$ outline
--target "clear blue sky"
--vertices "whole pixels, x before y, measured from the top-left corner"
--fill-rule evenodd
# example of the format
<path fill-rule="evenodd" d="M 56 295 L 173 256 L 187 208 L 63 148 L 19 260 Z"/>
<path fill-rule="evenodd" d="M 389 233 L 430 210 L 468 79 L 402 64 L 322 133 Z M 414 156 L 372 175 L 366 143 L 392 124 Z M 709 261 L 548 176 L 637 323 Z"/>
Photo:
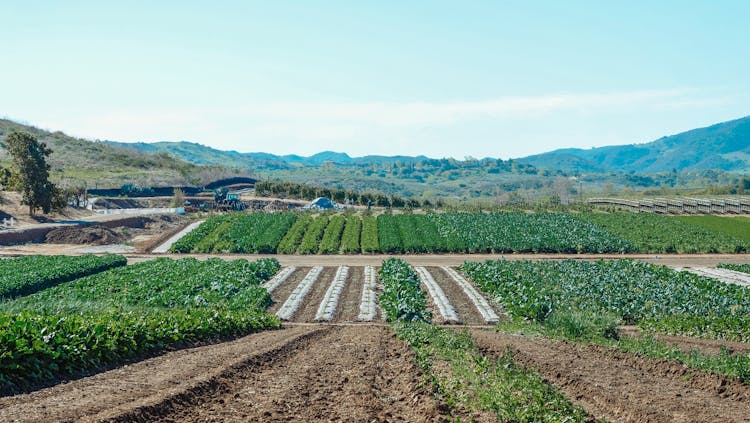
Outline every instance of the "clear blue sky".
<path fill-rule="evenodd" d="M 295 1 L 234 2 L 140 1 L 0 1 L 0 115 L 86 138 L 128 141 L 190 140 L 224 149 L 309 154 L 323 150 L 343 151 L 352 154 L 426 154 L 430 156 L 517 157 L 563 147 L 585 147 L 643 142 L 688 129 L 750 115 L 750 1 Z"/>

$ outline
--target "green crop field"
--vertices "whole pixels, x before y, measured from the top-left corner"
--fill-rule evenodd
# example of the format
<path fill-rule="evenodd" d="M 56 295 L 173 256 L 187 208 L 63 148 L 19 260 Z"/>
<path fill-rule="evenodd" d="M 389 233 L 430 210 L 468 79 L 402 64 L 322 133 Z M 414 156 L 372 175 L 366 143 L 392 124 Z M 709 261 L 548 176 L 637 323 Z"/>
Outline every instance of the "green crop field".
<path fill-rule="evenodd" d="M 263 328 L 279 326 L 279 320 L 263 311 L 270 303 L 270 297 L 266 290 L 257 286 L 279 270 L 277 260 L 267 259 L 250 262 L 244 260 L 226 261 L 218 259 L 203 261 L 192 259 L 173 260 L 161 258 L 126 267 L 120 267 L 52 287 L 24 297 L 0 303 L 0 391 L 10 391 L 20 389 L 64 375 L 96 368 L 171 346 L 246 333 Z"/>
<path fill-rule="evenodd" d="M 690 224 L 700 226 L 710 231 L 720 233 L 743 241 L 750 244 L 750 218 L 741 216 L 737 217 L 715 216 L 678 216 L 677 219 Z"/>

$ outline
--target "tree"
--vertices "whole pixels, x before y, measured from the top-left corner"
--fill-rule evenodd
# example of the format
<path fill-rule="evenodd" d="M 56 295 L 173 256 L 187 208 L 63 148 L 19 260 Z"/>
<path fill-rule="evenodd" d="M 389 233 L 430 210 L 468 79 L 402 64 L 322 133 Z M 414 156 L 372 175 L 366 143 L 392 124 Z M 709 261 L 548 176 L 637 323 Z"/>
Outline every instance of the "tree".
<path fill-rule="evenodd" d="M 33 215 L 36 209 L 41 208 L 45 214 L 51 210 L 56 187 L 49 181 L 49 172 L 50 168 L 46 160 L 52 151 L 44 143 L 40 143 L 35 136 L 26 132 L 18 131 L 12 131 L 6 137 L 5 141 L 13 162 L 12 178 L 12 184 L 22 195 L 22 204 L 29 205 L 29 214 Z"/>

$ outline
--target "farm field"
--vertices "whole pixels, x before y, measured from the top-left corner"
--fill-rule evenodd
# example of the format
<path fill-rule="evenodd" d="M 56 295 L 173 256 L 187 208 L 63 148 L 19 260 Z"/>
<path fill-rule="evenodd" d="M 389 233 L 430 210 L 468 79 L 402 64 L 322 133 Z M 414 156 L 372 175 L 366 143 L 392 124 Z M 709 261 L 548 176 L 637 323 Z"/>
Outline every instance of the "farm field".
<path fill-rule="evenodd" d="M 750 410 L 750 365 L 743 352 L 750 351 L 748 340 L 731 333 L 747 333 L 750 296 L 743 287 L 635 260 L 589 261 L 569 260 L 541 261 L 507 260 L 467 263 L 461 266 L 415 266 L 401 259 L 387 259 L 376 266 L 344 265 L 307 265 L 280 267 L 275 260 L 207 260 L 159 258 L 99 273 L 0 303 L 4 315 L 49 316 L 100 316 L 98 323 L 130 318 L 132 312 L 178 324 L 188 346 L 212 338 L 210 345 L 165 352 L 182 342 L 164 338 L 156 349 L 125 367 L 98 364 L 87 369 L 90 376 L 45 388 L 31 383 L 32 392 L 0 398 L 0 420 L 55 421 L 75 418 L 166 421 L 236 420 L 289 421 L 349 420 L 354 421 L 450 421 L 454 420 L 563 421 L 674 421 L 689 413 L 692 421 L 742 421 Z M 189 316 L 212 323 L 203 332 L 183 321 Z M 125 343 L 113 342 L 109 354 L 122 349 Z M 214 343 L 242 333 L 252 333 L 236 340 Z M 222 317 L 215 322 L 201 311 Z"/>
<path fill-rule="evenodd" d="M 369 254 L 441 254 L 445 253 L 478 254 L 508 254 L 512 253 L 563 254 L 688 253 L 745 253 L 750 245 L 750 221 L 746 219 L 709 216 L 682 217 L 626 213 L 584 213 L 576 214 L 554 213 L 499 212 L 495 213 L 450 213 L 361 215 L 356 213 L 314 215 L 299 213 L 258 213 L 212 216 L 192 232 L 175 242 L 169 250 L 173 253 Z"/>

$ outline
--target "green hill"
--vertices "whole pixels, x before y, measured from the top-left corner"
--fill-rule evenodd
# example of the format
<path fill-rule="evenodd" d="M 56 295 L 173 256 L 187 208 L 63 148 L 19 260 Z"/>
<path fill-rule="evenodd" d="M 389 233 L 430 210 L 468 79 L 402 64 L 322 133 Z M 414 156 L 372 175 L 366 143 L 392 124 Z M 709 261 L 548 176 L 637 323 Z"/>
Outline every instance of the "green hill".
<path fill-rule="evenodd" d="M 71 137 L 61 132 L 52 132 L 0 118 L 0 163 L 7 166 L 11 161 L 2 141 L 7 133 L 15 129 L 32 133 L 41 141 L 46 143 L 53 151 L 49 159 L 51 167 L 51 180 L 64 185 L 77 185 L 85 183 L 90 187 L 118 187 L 125 183 L 133 183 L 144 186 L 150 186 L 199 183 L 198 179 L 203 177 L 210 179 L 213 173 L 222 176 L 235 173 L 223 168 L 205 168 L 179 159 L 163 153 L 152 153 L 114 146 L 110 144 Z"/>
<path fill-rule="evenodd" d="M 662 172 L 715 169 L 734 172 L 745 172 L 750 170 L 750 116 L 685 132 L 667 137 L 648 143 L 585 149 L 563 149 L 519 159 L 521 162 L 544 168 L 553 168 L 567 171 L 580 170 L 613 172 L 657 173 Z"/>

